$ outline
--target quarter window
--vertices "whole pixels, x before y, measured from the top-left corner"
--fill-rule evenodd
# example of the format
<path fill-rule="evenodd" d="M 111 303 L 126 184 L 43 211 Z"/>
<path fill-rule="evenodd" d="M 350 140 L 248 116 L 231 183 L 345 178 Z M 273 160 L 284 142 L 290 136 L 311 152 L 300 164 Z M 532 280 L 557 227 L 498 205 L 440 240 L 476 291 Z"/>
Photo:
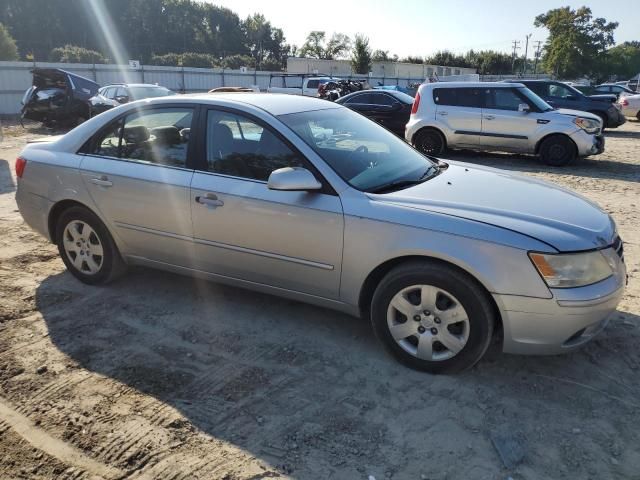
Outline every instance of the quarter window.
<path fill-rule="evenodd" d="M 243 116 L 223 111 L 209 110 L 207 122 L 206 141 L 206 152 L 208 168 L 210 172 L 256 180 L 267 181 L 270 174 L 275 170 L 285 167 L 296 167 L 303 166 L 303 162 L 299 154 L 294 151 L 270 130 Z"/>
<path fill-rule="evenodd" d="M 434 102 L 439 105 L 458 106 L 478 108 L 481 106 L 480 96 L 480 90 L 472 88 L 436 88 L 433 92 Z"/>
<path fill-rule="evenodd" d="M 375 94 L 372 94 L 373 99 L 372 103 L 378 105 L 383 105 L 390 106 L 394 104 L 394 100 L 389 95 L 377 93 L 373 93 Z"/>

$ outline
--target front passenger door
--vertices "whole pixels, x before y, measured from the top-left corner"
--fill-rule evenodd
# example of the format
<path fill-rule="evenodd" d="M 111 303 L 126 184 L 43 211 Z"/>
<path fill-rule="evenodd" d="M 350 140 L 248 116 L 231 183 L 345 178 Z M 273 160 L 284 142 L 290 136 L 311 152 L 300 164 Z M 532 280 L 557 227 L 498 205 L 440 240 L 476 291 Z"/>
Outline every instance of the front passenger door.
<path fill-rule="evenodd" d="M 207 112 L 204 133 L 204 149 L 200 153 L 199 171 L 194 174 L 190 194 L 197 268 L 211 273 L 242 280 L 334 299 L 338 298 L 341 267 L 343 232 L 343 214 L 340 198 L 330 190 L 308 192 L 302 191 L 275 191 L 266 187 L 270 172 L 283 167 L 305 167 L 313 171 L 312 167 L 302 155 L 280 135 L 262 122 L 239 112 L 211 109 Z"/>
<path fill-rule="evenodd" d="M 515 88 L 502 88 L 484 88 L 484 106 L 482 110 L 482 129 L 481 142 L 484 148 L 489 149 L 493 148 L 506 151 L 520 152 L 529 150 L 530 139 L 537 127 L 538 114 L 532 111 L 526 112 L 518 112 L 519 104 L 527 104 L 529 108 L 533 108 L 524 97 L 520 95 Z"/>

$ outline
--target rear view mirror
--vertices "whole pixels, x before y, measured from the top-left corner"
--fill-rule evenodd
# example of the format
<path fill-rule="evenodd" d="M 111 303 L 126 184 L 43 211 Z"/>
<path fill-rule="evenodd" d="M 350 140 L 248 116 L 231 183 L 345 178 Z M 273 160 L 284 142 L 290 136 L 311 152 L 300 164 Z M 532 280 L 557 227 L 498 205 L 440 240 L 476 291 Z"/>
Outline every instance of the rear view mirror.
<path fill-rule="evenodd" d="M 129 97 L 127 96 L 116 96 L 115 99 L 117 102 L 123 104 L 128 102 L 129 101 Z"/>
<path fill-rule="evenodd" d="M 518 112 L 529 113 L 530 109 L 529 105 L 524 103 L 522 103 L 518 105 Z"/>
<path fill-rule="evenodd" d="M 310 191 L 322 189 L 322 185 L 308 169 L 297 167 L 285 167 L 273 171 L 269 176 L 267 185 L 270 190 L 291 191 Z"/>

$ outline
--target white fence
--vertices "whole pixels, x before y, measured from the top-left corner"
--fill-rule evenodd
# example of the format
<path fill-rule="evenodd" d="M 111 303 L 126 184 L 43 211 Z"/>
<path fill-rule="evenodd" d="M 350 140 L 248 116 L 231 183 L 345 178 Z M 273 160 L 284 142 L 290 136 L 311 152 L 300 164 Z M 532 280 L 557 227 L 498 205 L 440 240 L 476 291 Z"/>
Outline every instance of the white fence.
<path fill-rule="evenodd" d="M 224 86 L 235 86 L 248 87 L 256 85 L 262 90 L 268 89 L 271 73 L 283 73 L 277 72 L 249 71 L 179 67 L 147 66 L 143 65 L 138 69 L 120 65 L 82 64 L 30 62 L 0 62 L 0 115 L 14 115 L 20 112 L 20 102 L 24 93 L 30 87 L 32 80 L 30 70 L 34 68 L 60 68 L 96 81 L 100 85 L 119 82 L 140 83 L 157 83 L 175 91 L 190 93 L 197 92 L 205 92 L 213 88 Z M 422 82 L 423 78 L 372 77 L 343 75 L 339 78 L 367 79 L 373 87 L 379 84 L 407 86 L 409 83 Z"/>

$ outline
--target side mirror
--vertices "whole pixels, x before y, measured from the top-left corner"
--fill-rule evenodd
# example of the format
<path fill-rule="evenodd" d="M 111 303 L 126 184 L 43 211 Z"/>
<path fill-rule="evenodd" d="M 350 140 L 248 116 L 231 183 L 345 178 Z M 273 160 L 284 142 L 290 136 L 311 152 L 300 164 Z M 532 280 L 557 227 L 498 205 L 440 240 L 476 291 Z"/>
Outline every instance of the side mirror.
<path fill-rule="evenodd" d="M 522 103 L 518 105 L 518 112 L 528 113 L 530 112 L 530 108 L 528 104 Z"/>
<path fill-rule="evenodd" d="M 122 104 L 130 102 L 129 101 L 129 97 L 127 96 L 116 96 L 115 99 L 117 102 Z"/>
<path fill-rule="evenodd" d="M 322 185 L 308 169 L 297 167 L 285 167 L 273 171 L 269 176 L 267 185 L 269 189 L 283 191 L 310 191 L 322 189 Z"/>

